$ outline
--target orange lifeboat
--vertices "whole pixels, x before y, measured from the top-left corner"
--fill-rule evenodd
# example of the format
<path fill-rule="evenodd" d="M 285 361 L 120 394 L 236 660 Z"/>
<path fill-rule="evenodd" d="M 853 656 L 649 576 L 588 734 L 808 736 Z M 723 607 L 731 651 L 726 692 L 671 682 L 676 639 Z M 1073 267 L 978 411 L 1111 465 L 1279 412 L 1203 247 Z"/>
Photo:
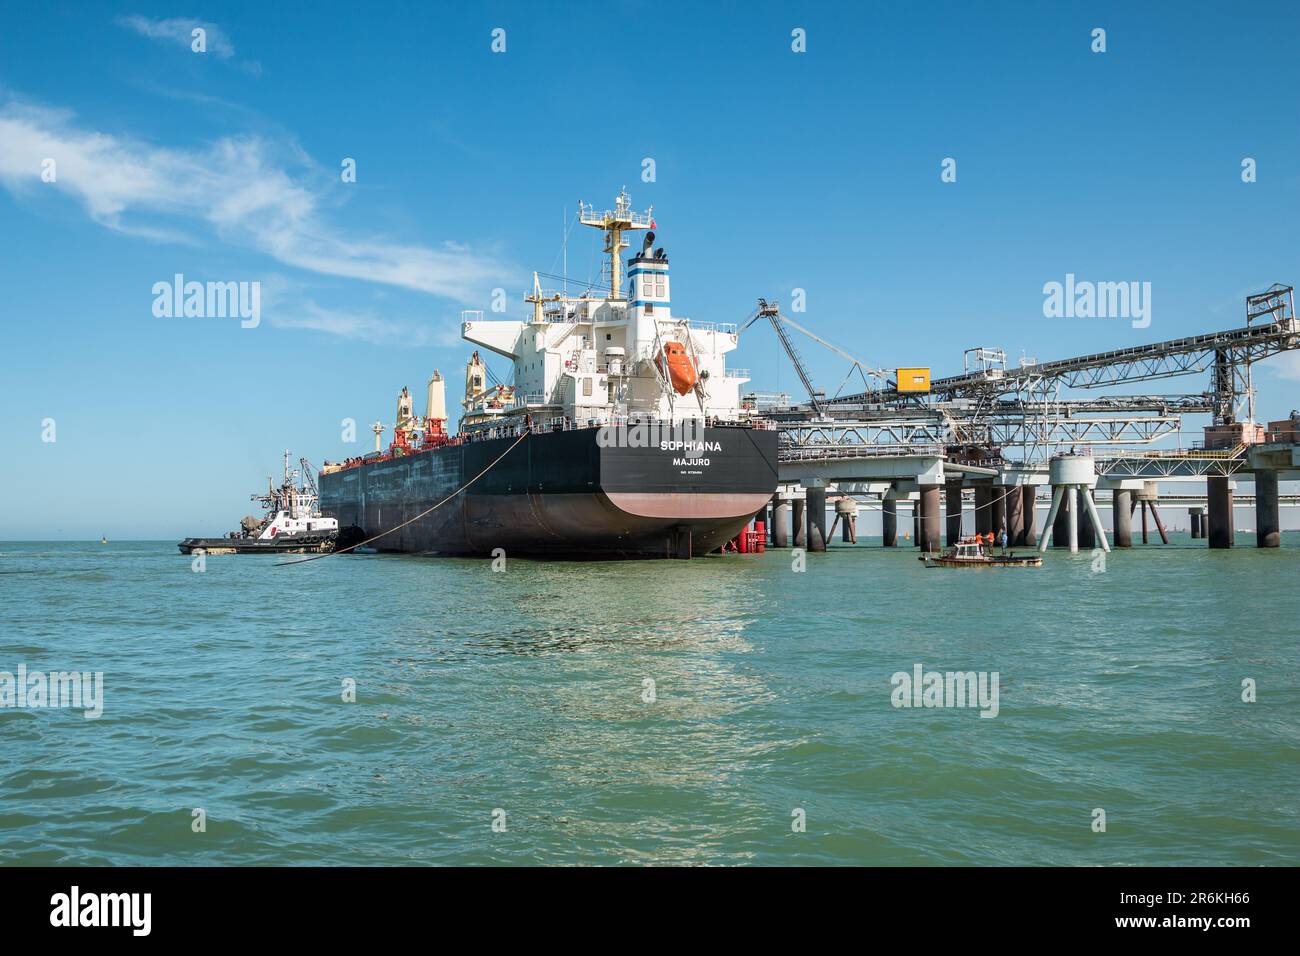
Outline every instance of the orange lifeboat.
<path fill-rule="evenodd" d="M 663 354 L 656 359 L 656 363 L 661 373 L 665 371 L 665 361 L 667 368 L 667 375 L 675 391 L 680 395 L 685 395 L 693 389 L 698 379 L 697 370 L 684 345 L 675 341 L 668 341 L 663 348 Z"/>

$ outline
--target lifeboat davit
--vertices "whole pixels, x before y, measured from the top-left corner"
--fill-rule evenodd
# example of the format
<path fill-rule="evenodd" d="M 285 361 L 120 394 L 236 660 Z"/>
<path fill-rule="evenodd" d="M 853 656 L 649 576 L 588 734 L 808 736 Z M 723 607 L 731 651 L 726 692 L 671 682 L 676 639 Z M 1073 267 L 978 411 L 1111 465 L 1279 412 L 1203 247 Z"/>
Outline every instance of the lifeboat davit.
<path fill-rule="evenodd" d="M 684 345 L 675 341 L 668 341 L 663 348 L 663 354 L 655 360 L 662 374 L 667 366 L 667 375 L 675 391 L 684 396 L 694 388 L 698 380 L 697 370 Z"/>

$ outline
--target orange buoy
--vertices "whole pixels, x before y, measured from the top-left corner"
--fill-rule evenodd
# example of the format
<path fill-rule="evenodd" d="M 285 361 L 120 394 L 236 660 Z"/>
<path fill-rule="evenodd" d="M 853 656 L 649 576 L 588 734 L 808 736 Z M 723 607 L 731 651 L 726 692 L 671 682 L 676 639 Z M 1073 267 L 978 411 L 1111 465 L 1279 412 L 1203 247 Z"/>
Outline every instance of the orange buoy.
<path fill-rule="evenodd" d="M 662 373 L 667 364 L 667 375 L 675 391 L 683 396 L 693 389 L 698 379 L 695 365 L 683 344 L 675 341 L 665 342 L 662 355 L 656 357 L 656 363 Z"/>

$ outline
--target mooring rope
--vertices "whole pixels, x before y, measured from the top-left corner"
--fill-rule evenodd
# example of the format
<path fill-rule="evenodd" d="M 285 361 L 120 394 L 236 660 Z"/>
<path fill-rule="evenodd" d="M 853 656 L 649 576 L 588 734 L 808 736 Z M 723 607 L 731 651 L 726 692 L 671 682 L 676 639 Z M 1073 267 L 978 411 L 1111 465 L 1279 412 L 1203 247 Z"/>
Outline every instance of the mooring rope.
<path fill-rule="evenodd" d="M 279 562 L 272 567 L 291 566 L 345 553 L 368 544 L 401 529 L 426 516 L 462 493 L 475 483 L 518 446 L 531 431 L 531 426 L 525 428 L 516 441 L 481 471 L 458 489 L 431 507 L 394 527 L 348 547 L 292 561 Z"/>

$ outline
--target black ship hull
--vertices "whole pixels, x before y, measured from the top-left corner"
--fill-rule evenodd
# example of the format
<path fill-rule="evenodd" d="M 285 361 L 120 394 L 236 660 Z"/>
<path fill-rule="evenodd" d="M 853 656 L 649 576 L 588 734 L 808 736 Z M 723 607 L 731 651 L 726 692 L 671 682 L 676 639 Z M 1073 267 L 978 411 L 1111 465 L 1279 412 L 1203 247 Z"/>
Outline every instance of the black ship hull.
<path fill-rule="evenodd" d="M 658 440 L 645 447 L 636 429 L 585 429 L 530 434 L 517 444 L 513 437 L 468 442 L 365 463 L 320 476 L 320 511 L 339 521 L 339 549 L 364 542 L 378 551 L 490 557 L 499 549 L 507 556 L 570 558 L 665 558 L 709 554 L 733 538 L 770 499 L 777 485 L 777 432 L 736 426 L 697 430 L 686 450 Z M 467 489 L 428 514 L 424 513 L 480 475 Z"/>
<path fill-rule="evenodd" d="M 208 554 L 254 554 L 315 553 L 332 551 L 335 545 L 336 532 L 291 535 L 287 534 L 265 539 L 259 538 L 187 538 L 177 545 L 182 554 L 190 554 L 199 549 Z"/>

